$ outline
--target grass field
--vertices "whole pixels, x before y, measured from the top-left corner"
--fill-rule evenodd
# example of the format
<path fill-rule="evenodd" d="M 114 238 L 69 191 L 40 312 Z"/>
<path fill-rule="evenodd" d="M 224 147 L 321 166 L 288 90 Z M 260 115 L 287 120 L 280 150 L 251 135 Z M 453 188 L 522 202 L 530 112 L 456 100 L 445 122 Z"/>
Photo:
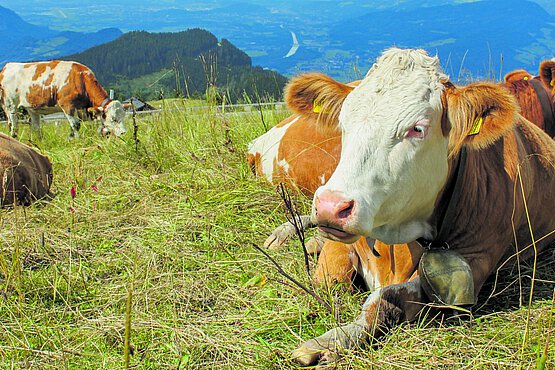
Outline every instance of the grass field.
<path fill-rule="evenodd" d="M 139 144 L 134 143 L 132 121 L 126 122 L 129 130 L 123 140 L 99 138 L 93 123 L 84 123 L 78 139 L 68 140 L 69 124 L 44 124 L 42 139 L 36 138 L 23 124 L 20 140 L 32 143 L 53 161 L 55 199 L 28 207 L 0 210 L 0 368 L 66 369 L 295 369 L 288 355 L 301 342 L 336 326 L 338 321 L 317 302 L 277 272 L 271 262 L 252 246 L 261 244 L 274 227 L 286 220 L 280 199 L 274 188 L 253 177 L 245 161 L 246 144 L 289 114 L 285 111 L 258 112 L 225 116 L 210 108 L 192 113 L 185 110 L 137 117 Z M 478 309 L 474 319 L 455 324 L 433 321 L 402 325 L 374 347 L 348 352 L 331 369 L 555 369 L 553 286 L 555 278 L 555 254 L 551 250 L 540 257 L 534 299 L 529 306 L 530 267 L 523 267 L 522 280 L 512 272 L 501 274 L 510 287 L 491 298 L 485 306 Z M 367 293 L 315 287 L 310 288 L 331 304 L 342 323 L 355 318 Z M 285 249 L 270 252 L 286 272 L 311 287 L 299 242 L 291 242 Z M 296 198 L 300 212 L 309 210 L 309 199 Z"/>

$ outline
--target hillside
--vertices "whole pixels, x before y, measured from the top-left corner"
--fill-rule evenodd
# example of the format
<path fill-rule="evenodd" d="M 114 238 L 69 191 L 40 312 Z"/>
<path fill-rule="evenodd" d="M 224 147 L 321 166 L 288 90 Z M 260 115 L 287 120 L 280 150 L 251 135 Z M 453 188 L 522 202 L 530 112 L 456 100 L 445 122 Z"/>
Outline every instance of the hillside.
<path fill-rule="evenodd" d="M 118 28 L 108 28 L 95 32 L 83 33 L 85 32 L 57 31 L 44 26 L 36 26 L 25 21 L 14 12 L 4 7 L 0 6 L 0 69 L 6 62 L 13 61 L 23 61 L 53 59 L 60 56 L 84 50 L 92 46 L 112 40 L 120 36 L 122 33 Z"/>
<path fill-rule="evenodd" d="M 279 99 L 287 78 L 275 72 L 252 66 L 250 57 L 225 39 L 219 40 L 210 32 L 199 29 L 191 29 L 186 31 L 171 33 L 151 33 L 143 31 L 135 31 L 127 33 L 115 40 L 89 49 L 79 53 L 66 56 L 61 59 L 79 61 L 92 69 L 101 83 L 115 89 L 118 97 L 136 96 L 145 99 L 156 99 L 162 96 L 196 96 L 204 94 L 209 85 L 218 87 L 220 94 L 226 94 L 230 101 L 242 101 L 245 93 L 252 99 L 266 98 Z"/>

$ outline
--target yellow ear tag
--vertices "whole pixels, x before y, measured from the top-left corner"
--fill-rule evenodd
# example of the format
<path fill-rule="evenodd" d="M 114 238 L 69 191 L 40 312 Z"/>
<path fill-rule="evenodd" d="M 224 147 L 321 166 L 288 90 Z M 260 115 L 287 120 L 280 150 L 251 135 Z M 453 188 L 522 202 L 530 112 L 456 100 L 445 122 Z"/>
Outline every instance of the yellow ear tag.
<path fill-rule="evenodd" d="M 551 87 L 555 86 L 555 80 L 551 80 L 550 85 Z"/>
<path fill-rule="evenodd" d="M 529 78 L 530 77 L 527 76 L 523 77 L 523 80 L 528 80 Z"/>
<path fill-rule="evenodd" d="M 330 113 L 330 109 L 324 109 L 324 105 L 322 104 L 316 103 L 316 101 L 314 101 L 313 104 L 313 112 L 315 113 L 328 114 Z"/>
<path fill-rule="evenodd" d="M 479 133 L 483 122 L 483 118 L 482 117 L 478 117 L 474 122 L 468 134 L 468 136 L 472 136 L 477 134 Z"/>

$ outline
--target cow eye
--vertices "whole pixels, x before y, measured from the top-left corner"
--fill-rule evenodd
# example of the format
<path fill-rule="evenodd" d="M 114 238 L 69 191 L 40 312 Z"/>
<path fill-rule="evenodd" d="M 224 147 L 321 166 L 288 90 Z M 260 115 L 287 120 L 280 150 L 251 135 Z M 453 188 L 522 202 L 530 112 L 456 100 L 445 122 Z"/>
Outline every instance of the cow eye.
<path fill-rule="evenodd" d="M 421 120 L 417 122 L 414 125 L 408 129 L 405 135 L 405 138 L 412 138 L 419 139 L 424 138 L 427 134 L 429 128 L 429 124 L 428 120 Z"/>
<path fill-rule="evenodd" d="M 421 126 L 415 126 L 414 125 L 413 130 L 418 133 L 422 133 L 426 130 Z"/>

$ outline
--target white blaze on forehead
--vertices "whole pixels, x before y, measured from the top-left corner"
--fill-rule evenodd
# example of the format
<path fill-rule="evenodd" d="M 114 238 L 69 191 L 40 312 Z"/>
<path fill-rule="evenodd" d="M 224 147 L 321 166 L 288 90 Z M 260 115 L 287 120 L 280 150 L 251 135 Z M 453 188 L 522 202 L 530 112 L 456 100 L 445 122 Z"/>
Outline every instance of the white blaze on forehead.
<path fill-rule="evenodd" d="M 248 153 L 254 155 L 260 153 L 263 174 L 268 181 L 272 183 L 273 177 L 274 162 L 278 157 L 278 152 L 280 143 L 288 128 L 300 118 L 300 116 L 294 119 L 290 122 L 281 126 L 275 126 L 266 133 L 249 143 L 248 149 Z M 281 166 L 288 169 L 289 165 L 286 161 L 283 165 L 280 161 Z"/>
<path fill-rule="evenodd" d="M 430 229 L 426 222 L 432 211 L 436 198 L 446 179 L 447 173 L 447 139 L 443 137 L 441 126 L 441 96 L 444 88 L 441 81 L 448 78 L 441 72 L 438 59 L 417 50 L 388 49 L 376 62 L 359 86 L 348 95 L 342 107 L 339 119 L 343 133 L 341 158 L 337 168 L 326 184 L 318 190 L 317 195 L 327 190 L 341 193 L 355 202 L 353 214 L 344 227 L 347 232 L 371 237 L 390 243 L 410 242 L 420 236 L 429 236 Z M 424 122 L 430 127 L 425 139 L 409 139 L 404 136 L 418 122 Z"/>

